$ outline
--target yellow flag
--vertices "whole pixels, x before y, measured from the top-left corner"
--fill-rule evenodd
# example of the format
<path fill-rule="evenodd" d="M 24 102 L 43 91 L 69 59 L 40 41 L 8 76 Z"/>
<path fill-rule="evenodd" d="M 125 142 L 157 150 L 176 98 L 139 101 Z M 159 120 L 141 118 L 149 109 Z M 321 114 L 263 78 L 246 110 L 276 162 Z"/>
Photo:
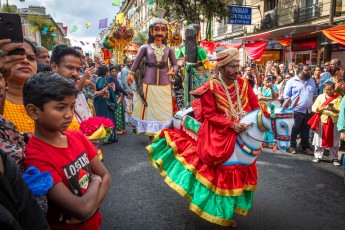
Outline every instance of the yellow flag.
<path fill-rule="evenodd" d="M 124 20 L 124 13 L 121 13 L 116 15 L 116 20 L 119 24 L 123 24 Z"/>
<path fill-rule="evenodd" d="M 49 31 L 55 31 L 56 29 L 56 27 L 52 26 L 54 27 L 50 27 Z"/>
<path fill-rule="evenodd" d="M 85 24 L 86 28 L 89 28 L 91 26 L 92 22 L 88 22 Z"/>

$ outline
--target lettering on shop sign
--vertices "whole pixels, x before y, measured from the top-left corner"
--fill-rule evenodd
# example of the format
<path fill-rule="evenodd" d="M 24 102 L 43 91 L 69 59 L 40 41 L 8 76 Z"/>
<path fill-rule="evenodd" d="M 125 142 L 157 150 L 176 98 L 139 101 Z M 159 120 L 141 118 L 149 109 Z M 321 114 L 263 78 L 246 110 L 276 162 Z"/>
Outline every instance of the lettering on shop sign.
<path fill-rule="evenodd" d="M 234 24 L 249 25 L 251 24 L 252 14 L 252 8 L 248 7 L 234 6 L 228 6 L 228 8 L 230 15 L 227 19 L 227 24 Z"/>

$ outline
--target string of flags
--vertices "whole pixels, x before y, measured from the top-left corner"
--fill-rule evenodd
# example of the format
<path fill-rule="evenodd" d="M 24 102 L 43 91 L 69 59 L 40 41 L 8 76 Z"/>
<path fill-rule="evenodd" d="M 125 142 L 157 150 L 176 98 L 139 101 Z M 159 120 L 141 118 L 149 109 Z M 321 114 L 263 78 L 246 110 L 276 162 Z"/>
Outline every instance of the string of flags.
<path fill-rule="evenodd" d="M 56 27 L 54 26 L 50 26 L 52 27 L 43 27 L 42 32 L 41 30 L 42 35 L 47 35 L 49 31 L 50 33 L 49 34 L 54 37 L 55 37 L 59 36 L 55 33 Z M 67 26 L 63 26 L 62 28 L 67 34 L 67 32 L 72 33 L 76 32 L 80 28 L 78 25 L 74 25 L 69 28 Z M 98 29 L 103 29 L 108 27 L 108 18 L 104 18 L 99 20 Z M 116 14 L 116 22 L 122 24 L 124 21 L 124 13 L 118 13 L 120 14 Z M 29 29 L 31 33 L 34 33 L 39 30 L 39 26 L 30 26 Z M 121 0 L 112 0 L 112 6 L 121 6 Z M 83 46 L 88 45 L 91 43 L 87 42 L 79 41 L 72 39 L 73 41 L 78 42 Z M 85 23 L 85 27 L 86 29 L 90 28 L 93 24 L 91 21 Z M 153 4 L 155 0 L 146 0 L 149 5 Z M 134 13 L 136 9 L 131 9 L 131 14 L 132 12 Z M 95 48 L 95 43 L 92 44 Z"/>

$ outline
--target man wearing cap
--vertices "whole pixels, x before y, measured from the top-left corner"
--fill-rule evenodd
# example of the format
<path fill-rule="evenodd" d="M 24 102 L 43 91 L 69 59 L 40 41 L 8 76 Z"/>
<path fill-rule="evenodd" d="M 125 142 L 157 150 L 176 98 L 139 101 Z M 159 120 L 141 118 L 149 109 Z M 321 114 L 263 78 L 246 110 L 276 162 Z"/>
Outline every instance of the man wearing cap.
<path fill-rule="evenodd" d="M 142 87 L 142 95 L 135 98 L 132 116 L 132 125 L 134 125 L 137 133 L 144 133 L 147 135 L 152 136 L 162 129 L 170 126 L 172 121 L 173 113 L 171 89 L 171 85 L 169 77 L 175 74 L 179 70 L 173 49 L 167 46 L 167 36 L 168 34 L 167 21 L 160 18 L 155 18 L 149 28 L 149 36 L 147 44 L 141 46 L 135 59 L 127 79 L 127 83 L 130 85 L 134 78 L 135 73 L 141 64 L 145 66 L 144 74 L 141 80 L 143 84 Z M 168 58 L 170 61 L 171 67 L 168 66 Z"/>
<path fill-rule="evenodd" d="M 195 121 L 189 122 L 190 118 L 183 117 L 183 126 L 180 130 L 174 129 L 165 129 L 160 132 L 153 144 L 148 147 L 150 159 L 154 166 L 158 166 L 167 183 L 180 194 L 187 198 L 190 202 L 190 209 L 206 220 L 219 225 L 235 227 L 237 224 L 234 219 L 234 213 L 247 215 L 252 206 L 253 194 L 257 184 L 257 170 L 255 161 L 248 165 L 237 162 L 226 164 L 234 152 L 235 143 L 239 133 L 244 132 L 249 125 L 240 122 L 241 118 L 249 112 L 259 108 L 258 100 L 248 82 L 239 75 L 239 53 L 237 49 L 231 48 L 217 53 L 217 63 L 220 73 L 218 79 L 212 79 L 199 88 L 191 92 L 196 98 L 192 104 L 195 117 L 200 123 L 200 129 L 194 127 Z"/>

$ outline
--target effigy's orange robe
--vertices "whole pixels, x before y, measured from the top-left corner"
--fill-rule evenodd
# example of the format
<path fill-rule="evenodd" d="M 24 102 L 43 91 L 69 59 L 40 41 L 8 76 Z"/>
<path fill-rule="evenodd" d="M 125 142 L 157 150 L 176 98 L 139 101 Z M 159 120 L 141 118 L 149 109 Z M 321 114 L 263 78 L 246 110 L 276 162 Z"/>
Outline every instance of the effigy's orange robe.
<path fill-rule="evenodd" d="M 7 100 L 6 101 L 4 110 L 4 114 L 3 116 L 8 120 L 12 122 L 17 128 L 19 132 L 25 132 L 32 133 L 34 132 L 35 124 L 33 120 L 28 116 L 25 109 L 23 105 L 19 104 L 15 104 Z M 69 130 L 79 130 L 80 125 L 79 124 L 75 119 L 74 117 L 68 129 Z"/>

